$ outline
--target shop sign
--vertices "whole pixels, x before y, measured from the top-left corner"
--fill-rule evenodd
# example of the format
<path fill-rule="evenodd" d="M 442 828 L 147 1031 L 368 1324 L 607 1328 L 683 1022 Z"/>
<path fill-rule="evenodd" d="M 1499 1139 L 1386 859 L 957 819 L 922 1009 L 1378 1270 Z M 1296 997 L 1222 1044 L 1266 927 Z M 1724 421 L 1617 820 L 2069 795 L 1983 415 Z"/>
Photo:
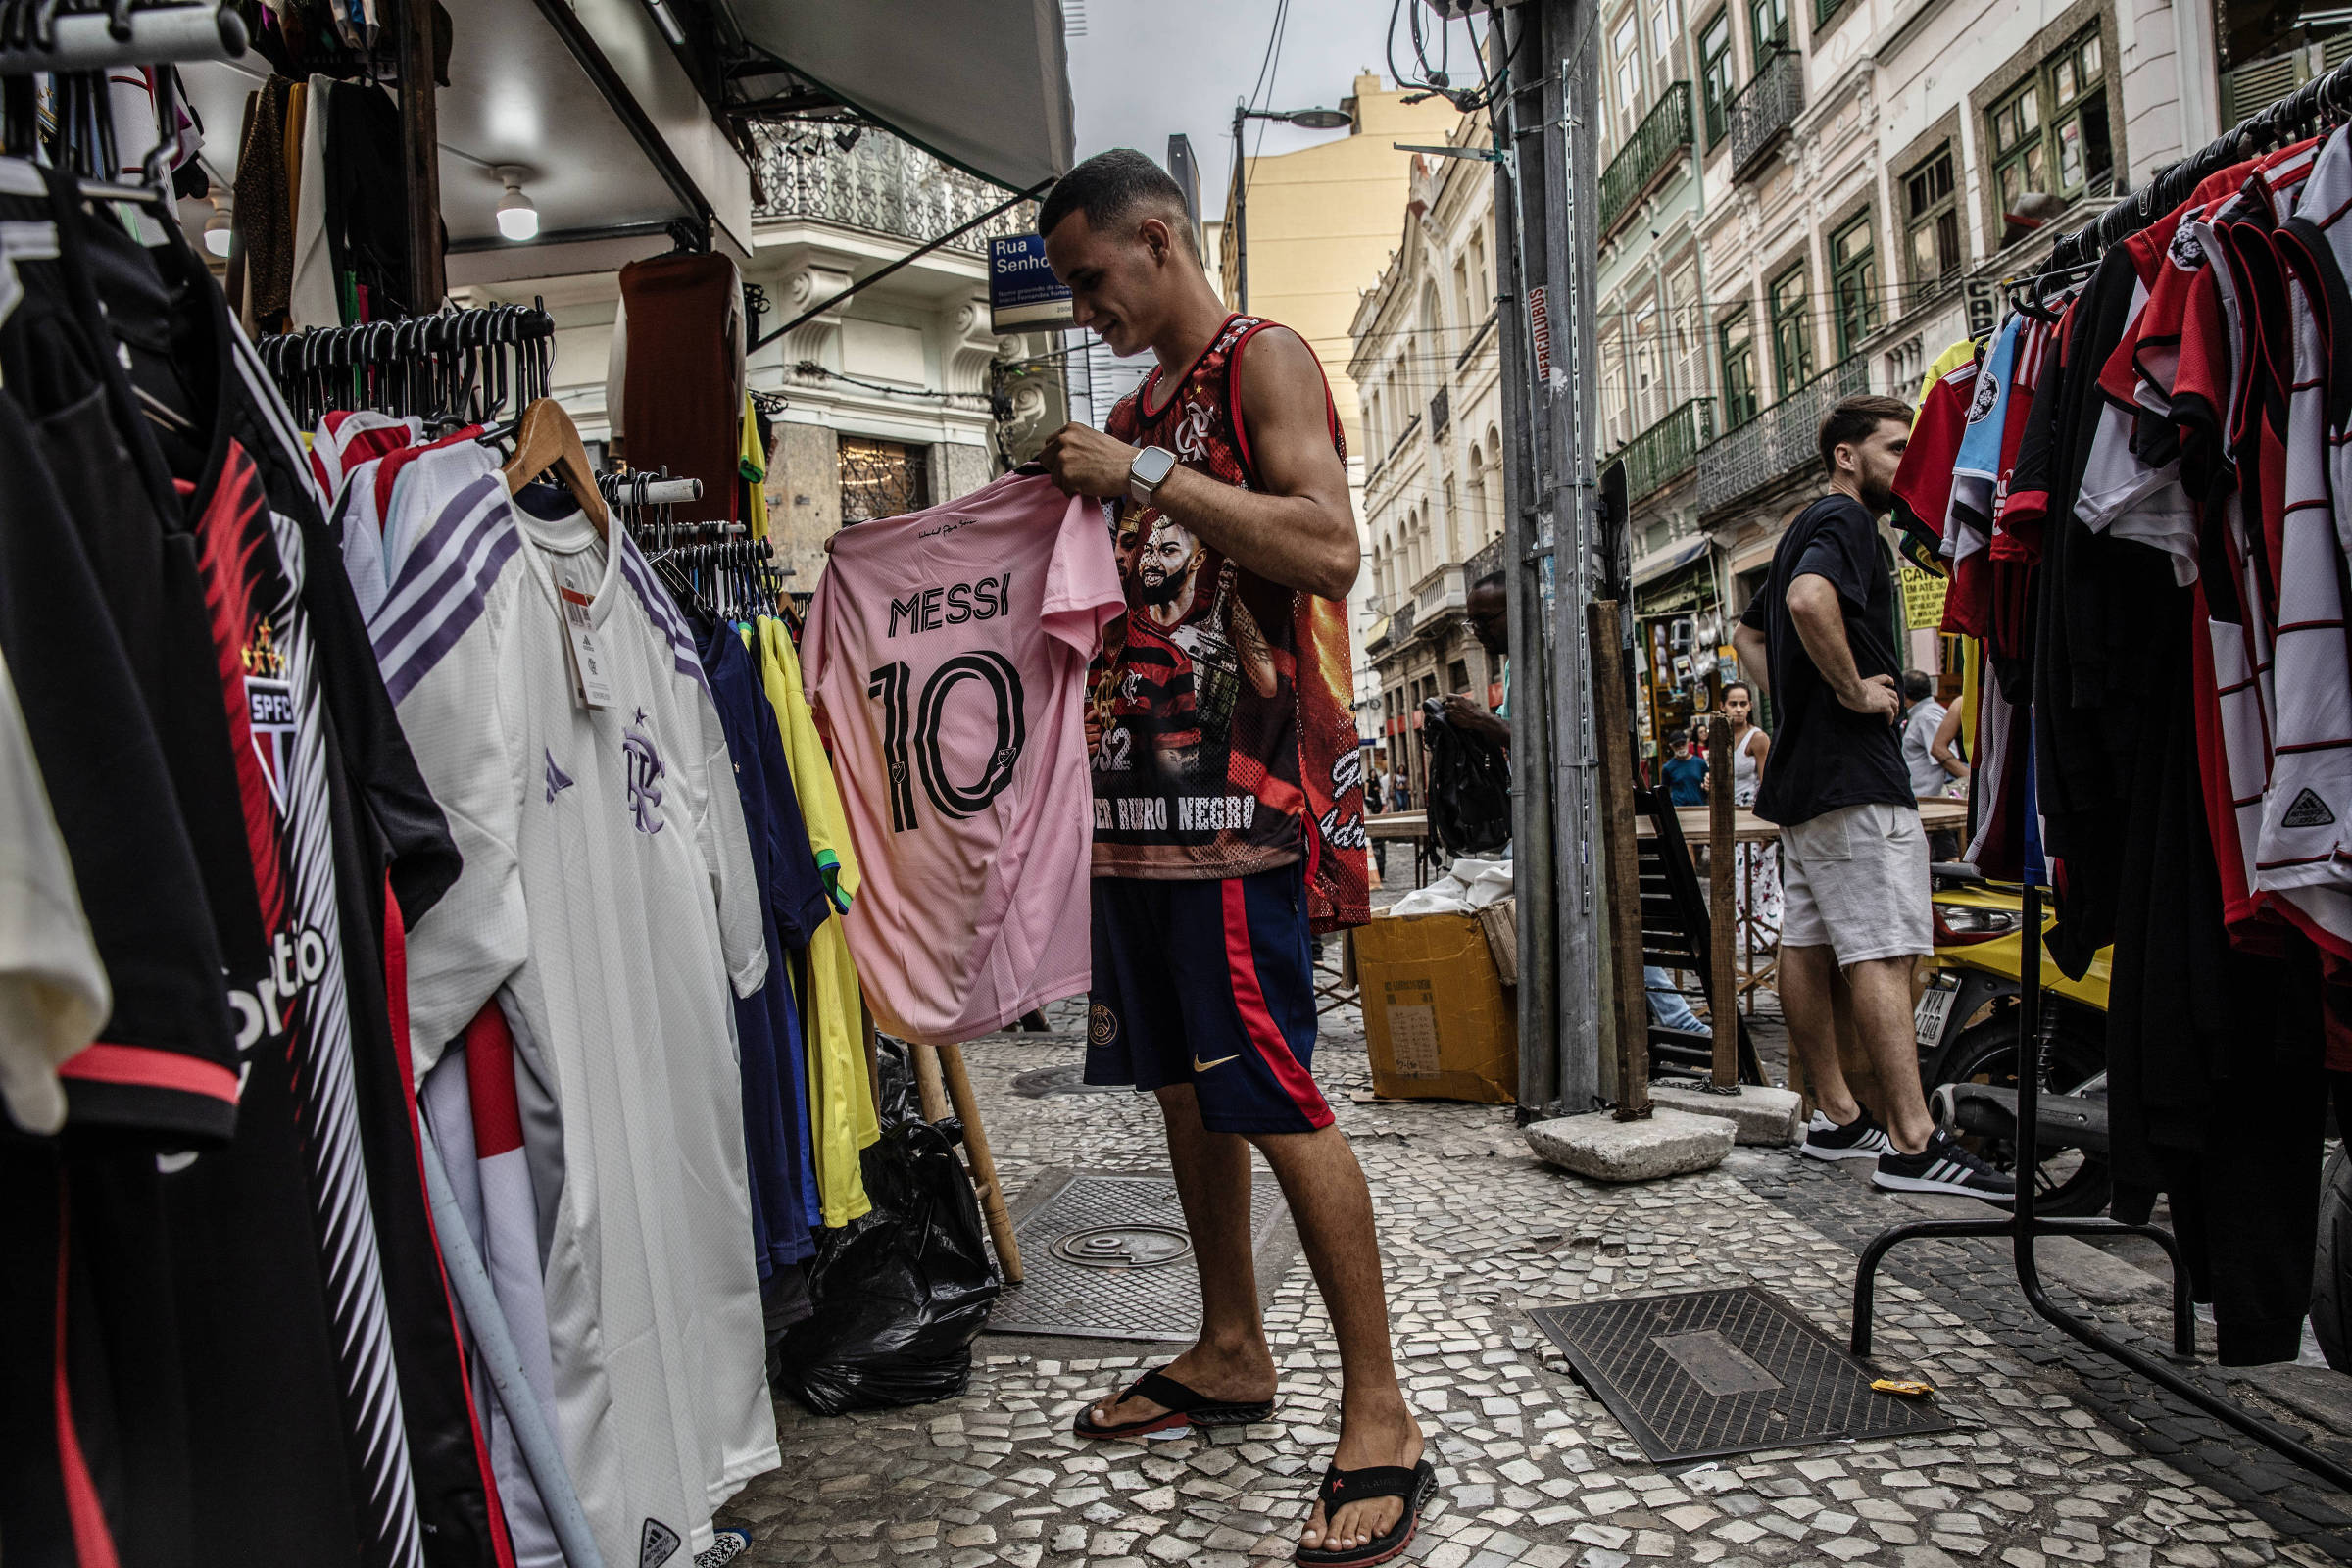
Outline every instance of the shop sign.
<path fill-rule="evenodd" d="M 990 249 L 990 300 L 993 331 L 999 334 L 1062 328 L 1074 325 L 1070 290 L 1056 279 L 1047 260 L 1043 238 L 1034 234 L 992 237 Z"/>
<path fill-rule="evenodd" d="M 1942 575 L 1906 564 L 1899 568 L 1905 626 L 1911 629 L 1935 628 L 1941 624 L 1947 582 Z"/>

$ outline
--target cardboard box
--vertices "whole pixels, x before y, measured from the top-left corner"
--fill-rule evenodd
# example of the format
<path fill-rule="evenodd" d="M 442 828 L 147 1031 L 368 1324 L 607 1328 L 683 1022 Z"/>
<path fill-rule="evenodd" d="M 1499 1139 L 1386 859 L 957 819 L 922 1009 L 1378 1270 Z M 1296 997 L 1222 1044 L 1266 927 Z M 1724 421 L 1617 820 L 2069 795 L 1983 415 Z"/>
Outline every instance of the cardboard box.
<path fill-rule="evenodd" d="M 1501 899 L 1477 911 L 1501 983 L 1506 991 L 1516 987 L 1518 980 L 1518 930 L 1514 896 Z"/>
<path fill-rule="evenodd" d="M 1502 984 L 1480 916 L 1468 912 L 1378 917 L 1352 932 L 1374 1091 L 1384 1098 L 1451 1100 L 1485 1103 L 1514 1103 L 1518 1080 L 1515 998 Z"/>

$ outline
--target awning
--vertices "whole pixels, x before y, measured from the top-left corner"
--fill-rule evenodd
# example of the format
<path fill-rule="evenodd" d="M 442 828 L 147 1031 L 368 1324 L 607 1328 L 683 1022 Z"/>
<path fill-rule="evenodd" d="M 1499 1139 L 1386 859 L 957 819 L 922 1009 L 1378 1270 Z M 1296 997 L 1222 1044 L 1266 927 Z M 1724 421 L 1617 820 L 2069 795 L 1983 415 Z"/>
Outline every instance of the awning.
<path fill-rule="evenodd" d="M 1636 567 L 1632 575 L 1632 585 L 1639 586 L 1685 567 L 1701 558 L 1711 547 L 1712 541 L 1702 535 L 1678 551 L 1664 557 L 1654 557 Z"/>
<path fill-rule="evenodd" d="M 778 59 L 800 75 L 941 158 L 1010 190 L 1027 191 L 1067 172 L 1073 160 L 1074 124 L 1060 0 L 894 0 L 886 5 L 839 0 L 732 0 L 731 13 L 749 41 Z"/>

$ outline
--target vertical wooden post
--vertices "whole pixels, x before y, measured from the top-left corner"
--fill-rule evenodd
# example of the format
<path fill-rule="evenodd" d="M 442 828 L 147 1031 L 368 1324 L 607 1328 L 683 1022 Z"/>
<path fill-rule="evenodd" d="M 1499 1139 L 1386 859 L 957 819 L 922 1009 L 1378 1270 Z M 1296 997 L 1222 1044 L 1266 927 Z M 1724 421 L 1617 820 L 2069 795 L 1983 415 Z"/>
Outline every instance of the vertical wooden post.
<path fill-rule="evenodd" d="M 1601 836 L 1611 956 L 1610 967 L 1618 1053 L 1618 1120 L 1640 1119 L 1650 1115 L 1647 996 L 1643 976 L 1642 917 L 1633 793 L 1634 777 L 1618 603 L 1602 600 L 1588 605 L 1587 621 L 1592 676 L 1597 808 Z"/>
<path fill-rule="evenodd" d="M 937 1048 L 938 1059 L 954 1108 L 962 1125 L 964 1150 L 984 1215 L 1006 1284 L 1020 1284 L 1023 1278 L 1021 1255 L 959 1046 L 945 1043 Z"/>
<path fill-rule="evenodd" d="M 418 316 L 437 311 L 446 293 L 439 194 L 437 114 L 433 66 L 433 8 L 430 0 L 399 0 L 398 24 L 399 104 L 402 131 L 402 162 L 409 233 L 410 308 Z"/>
<path fill-rule="evenodd" d="M 1737 858 L 1734 789 L 1730 775 L 1731 752 L 1730 727 L 1724 716 L 1713 719 L 1709 736 L 1710 780 L 1710 1018 L 1712 1026 L 1712 1081 L 1717 1088 L 1731 1088 L 1738 1083 L 1738 986 L 1735 945 L 1740 926 L 1735 882 Z"/>
<path fill-rule="evenodd" d="M 950 1113 L 949 1100 L 943 1083 L 941 1064 L 936 1048 L 919 1042 L 909 1042 L 909 1049 L 916 1080 L 922 1116 L 927 1123 L 935 1123 L 945 1119 Z"/>

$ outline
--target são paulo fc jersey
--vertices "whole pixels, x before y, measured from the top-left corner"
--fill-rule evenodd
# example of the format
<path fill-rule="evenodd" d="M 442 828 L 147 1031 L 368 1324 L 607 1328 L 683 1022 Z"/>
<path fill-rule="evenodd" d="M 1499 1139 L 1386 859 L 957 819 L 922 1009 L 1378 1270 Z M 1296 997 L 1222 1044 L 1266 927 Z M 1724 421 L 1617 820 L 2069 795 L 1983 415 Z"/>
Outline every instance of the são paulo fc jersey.
<path fill-rule="evenodd" d="M 811 603 L 801 653 L 808 693 L 829 726 L 864 884 L 845 922 L 867 1000 L 884 1028 L 919 1041 L 956 1043 L 990 1031 L 1046 1002 L 1088 990 L 1092 796 L 1086 670 L 1125 599 L 1098 504 L 1063 498 L 1046 477 L 1011 475 L 946 507 L 845 528 L 827 543 L 831 558 Z"/>

